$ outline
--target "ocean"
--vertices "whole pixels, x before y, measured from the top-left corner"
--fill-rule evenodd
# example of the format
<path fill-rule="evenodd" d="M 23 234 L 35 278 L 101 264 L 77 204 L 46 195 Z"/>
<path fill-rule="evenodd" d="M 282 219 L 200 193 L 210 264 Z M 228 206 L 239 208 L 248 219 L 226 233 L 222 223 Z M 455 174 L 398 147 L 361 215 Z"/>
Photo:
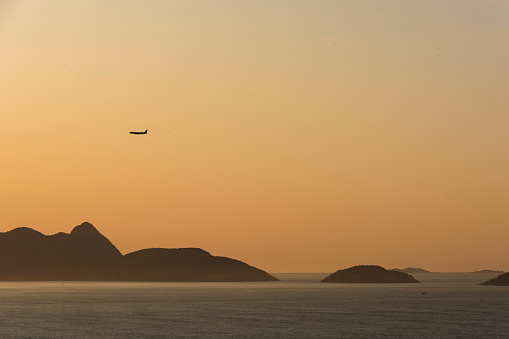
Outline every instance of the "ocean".
<path fill-rule="evenodd" d="M 0 282 L 0 338 L 237 338 L 435 338 L 497 338 L 509 336 L 509 287 L 490 287 L 476 285 L 491 278 L 495 274 L 453 273 L 429 273 L 425 274 L 413 274 L 422 284 L 323 284 L 318 282 L 329 274 L 272 274 L 282 280 L 277 282 L 237 283 L 151 283 L 95 282 Z"/>

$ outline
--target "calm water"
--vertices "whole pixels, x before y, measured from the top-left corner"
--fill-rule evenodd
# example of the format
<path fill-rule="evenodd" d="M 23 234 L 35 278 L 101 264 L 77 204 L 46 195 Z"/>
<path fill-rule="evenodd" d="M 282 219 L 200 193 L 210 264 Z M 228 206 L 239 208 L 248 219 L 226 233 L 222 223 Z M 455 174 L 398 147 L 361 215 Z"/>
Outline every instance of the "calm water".
<path fill-rule="evenodd" d="M 46 282 L 0 283 L 0 338 L 35 337 L 97 337 L 120 338 L 160 337 L 219 338 L 328 338 L 347 337 L 363 338 L 380 337 L 454 337 L 459 338 L 476 337 L 509 337 L 509 287 L 488 287 L 475 285 L 494 276 L 489 274 L 455 273 L 414 274 L 421 284 L 321 284 L 317 282 L 328 274 L 273 274 L 283 281 L 263 283 L 114 283 Z"/>

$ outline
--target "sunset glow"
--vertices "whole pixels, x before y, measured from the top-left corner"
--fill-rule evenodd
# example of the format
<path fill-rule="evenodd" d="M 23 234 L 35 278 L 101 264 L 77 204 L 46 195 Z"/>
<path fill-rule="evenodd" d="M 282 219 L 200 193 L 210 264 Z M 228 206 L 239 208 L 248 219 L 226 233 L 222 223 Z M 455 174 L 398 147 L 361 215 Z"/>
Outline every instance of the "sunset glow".
<path fill-rule="evenodd" d="M 197 1 L 9 0 L 0 3 L 0 166 L 0 233 L 25 225 L 47 234 L 67 232 L 84 221 L 90 222 L 124 254 L 147 247 L 199 247 L 215 255 L 239 259 L 269 272 L 328 272 L 361 264 L 381 265 L 387 268 L 413 266 L 435 271 L 470 271 L 487 268 L 509 270 L 507 242 L 509 235 L 509 101 L 507 91 L 509 87 L 509 1 L 401 1 Z M 146 135 L 129 135 L 129 131 L 146 131 Z"/>

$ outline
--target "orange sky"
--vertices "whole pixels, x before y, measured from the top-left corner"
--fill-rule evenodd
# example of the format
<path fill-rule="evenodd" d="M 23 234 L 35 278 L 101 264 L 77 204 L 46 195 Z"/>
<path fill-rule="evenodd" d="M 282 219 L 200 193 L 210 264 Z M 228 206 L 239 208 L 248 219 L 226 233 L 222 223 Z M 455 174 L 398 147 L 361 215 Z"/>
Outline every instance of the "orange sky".
<path fill-rule="evenodd" d="M 216 255 L 232 257 L 271 272 L 329 272 L 359 264 L 378 264 L 388 268 L 413 266 L 438 271 L 509 270 L 507 239 L 509 235 L 509 96 L 509 2 L 464 0 L 438 1 L 206 1 L 3 0 L 0 7 L 0 232 L 24 225 L 48 234 L 70 230 L 82 221 L 90 221 L 124 253 L 147 247 L 200 247 Z M 147 136 L 131 136 L 127 132 L 149 128 Z"/>

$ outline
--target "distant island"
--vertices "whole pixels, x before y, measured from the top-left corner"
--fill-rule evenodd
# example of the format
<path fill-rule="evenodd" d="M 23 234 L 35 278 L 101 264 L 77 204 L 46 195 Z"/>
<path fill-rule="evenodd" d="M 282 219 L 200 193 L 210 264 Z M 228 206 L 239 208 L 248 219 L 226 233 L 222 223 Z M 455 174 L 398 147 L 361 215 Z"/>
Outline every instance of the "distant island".
<path fill-rule="evenodd" d="M 431 273 L 431 272 L 421 268 L 406 267 L 408 268 L 402 269 L 394 268 L 393 271 L 395 271 L 407 273 L 411 274 L 416 273 Z"/>
<path fill-rule="evenodd" d="M 325 283 L 420 283 L 414 277 L 409 274 L 402 272 L 391 270 L 387 270 L 381 266 L 371 265 L 362 265 L 356 266 L 347 269 L 339 270 L 322 280 Z"/>
<path fill-rule="evenodd" d="M 496 273 L 500 274 L 505 272 L 504 271 L 492 270 L 478 270 L 480 271 L 475 271 L 470 273 L 487 273 L 498 274 Z"/>
<path fill-rule="evenodd" d="M 480 284 L 478 285 L 493 286 L 509 286 L 509 272 L 507 273 L 503 273 L 494 278 L 491 279 Z"/>
<path fill-rule="evenodd" d="M 30 228 L 22 227 L 0 234 L 0 281 L 161 281 L 216 281 L 220 282 L 247 281 L 277 281 L 278 279 L 259 269 L 237 260 L 224 257 L 214 256 L 204 250 L 196 248 L 169 249 L 159 248 L 144 249 L 124 255 L 90 223 L 85 222 L 75 227 L 69 235 L 62 232 L 48 236 Z"/>

